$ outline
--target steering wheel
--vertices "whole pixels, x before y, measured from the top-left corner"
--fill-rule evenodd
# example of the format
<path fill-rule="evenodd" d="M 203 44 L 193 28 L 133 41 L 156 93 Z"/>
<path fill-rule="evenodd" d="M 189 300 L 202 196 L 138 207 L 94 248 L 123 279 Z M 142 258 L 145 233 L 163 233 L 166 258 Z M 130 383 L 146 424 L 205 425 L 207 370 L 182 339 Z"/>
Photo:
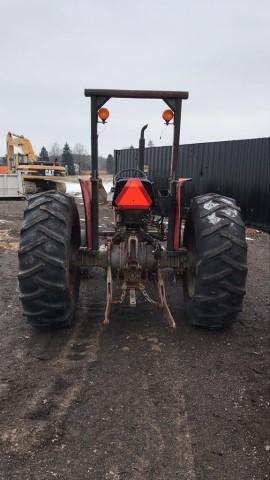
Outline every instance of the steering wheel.
<path fill-rule="evenodd" d="M 132 177 L 133 173 L 135 173 L 136 178 L 142 178 L 147 179 L 147 175 L 141 170 L 134 168 L 127 168 L 129 169 L 125 169 L 121 170 L 115 175 L 114 180 L 116 182 L 121 178 L 127 178 Z M 130 173 L 133 172 L 132 174 Z"/>

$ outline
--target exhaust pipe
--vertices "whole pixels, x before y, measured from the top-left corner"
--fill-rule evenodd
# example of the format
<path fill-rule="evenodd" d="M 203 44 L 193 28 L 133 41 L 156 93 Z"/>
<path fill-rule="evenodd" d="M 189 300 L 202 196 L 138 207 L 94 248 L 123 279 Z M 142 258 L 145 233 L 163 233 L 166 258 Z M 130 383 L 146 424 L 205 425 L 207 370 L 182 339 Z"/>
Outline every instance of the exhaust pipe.
<path fill-rule="evenodd" d="M 139 170 L 144 171 L 144 162 L 145 146 L 145 142 L 144 133 L 146 129 L 148 126 L 148 124 L 147 124 L 143 126 L 141 130 L 141 133 L 139 141 L 139 151 L 138 168 Z"/>

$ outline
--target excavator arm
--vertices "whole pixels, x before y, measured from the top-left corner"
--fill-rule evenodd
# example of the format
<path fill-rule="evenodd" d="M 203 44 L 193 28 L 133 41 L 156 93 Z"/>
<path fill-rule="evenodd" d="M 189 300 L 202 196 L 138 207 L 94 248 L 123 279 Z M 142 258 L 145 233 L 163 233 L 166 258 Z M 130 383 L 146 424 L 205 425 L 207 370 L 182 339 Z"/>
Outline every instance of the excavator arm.
<path fill-rule="evenodd" d="M 21 135 L 13 134 L 15 133 L 8 132 L 7 135 L 6 140 L 6 144 L 7 162 L 9 169 L 9 171 L 12 170 L 12 164 L 14 153 L 14 146 L 20 147 L 23 152 L 27 157 L 28 161 L 27 163 L 32 164 L 36 159 L 36 157 L 31 143 L 30 140 Z"/>

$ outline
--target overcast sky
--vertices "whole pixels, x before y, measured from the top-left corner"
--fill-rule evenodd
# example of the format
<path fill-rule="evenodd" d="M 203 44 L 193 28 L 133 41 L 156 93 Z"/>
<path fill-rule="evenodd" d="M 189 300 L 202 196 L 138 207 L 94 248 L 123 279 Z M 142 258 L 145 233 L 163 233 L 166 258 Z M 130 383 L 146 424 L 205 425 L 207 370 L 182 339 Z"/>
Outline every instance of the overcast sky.
<path fill-rule="evenodd" d="M 82 143 L 90 152 L 90 101 L 82 95 L 84 88 L 102 88 L 188 90 L 191 98 L 183 103 L 181 143 L 188 143 L 269 136 L 270 128 L 270 0 L 166 0 L 24 0 L 0 0 L 0 155 L 5 153 L 5 137 L 8 130 L 30 138 L 37 155 L 44 144 L 48 150 L 56 140 L 62 146 L 66 140 L 72 148 L 75 143 Z M 109 123 L 104 129 L 101 125 L 99 153 L 106 155 L 115 149 L 137 144 L 141 126 L 147 122 L 146 142 L 150 137 L 156 146 L 170 144 L 172 131 L 164 126 L 161 117 L 165 104 L 155 100 L 112 100 L 106 105 L 110 111 Z"/>

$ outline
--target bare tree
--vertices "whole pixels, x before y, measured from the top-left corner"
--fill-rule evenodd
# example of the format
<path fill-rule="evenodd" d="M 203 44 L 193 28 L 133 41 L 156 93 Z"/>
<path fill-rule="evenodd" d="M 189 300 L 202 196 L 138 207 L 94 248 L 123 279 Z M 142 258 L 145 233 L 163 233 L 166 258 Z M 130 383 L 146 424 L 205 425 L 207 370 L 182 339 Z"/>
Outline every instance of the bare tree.
<path fill-rule="evenodd" d="M 73 154 L 75 162 L 79 167 L 79 173 L 81 173 L 82 163 L 82 161 L 87 154 L 87 152 L 83 144 L 79 143 L 78 143 L 74 145 L 73 150 Z"/>
<path fill-rule="evenodd" d="M 59 142 L 54 142 L 50 150 L 50 154 L 49 152 L 50 157 L 59 158 L 62 154 L 62 149 L 61 149 L 59 144 L 57 143 Z"/>
<path fill-rule="evenodd" d="M 73 154 L 81 156 L 82 155 L 87 155 L 87 152 L 83 144 L 79 143 L 77 143 L 76 145 L 75 143 L 73 150 Z"/>

